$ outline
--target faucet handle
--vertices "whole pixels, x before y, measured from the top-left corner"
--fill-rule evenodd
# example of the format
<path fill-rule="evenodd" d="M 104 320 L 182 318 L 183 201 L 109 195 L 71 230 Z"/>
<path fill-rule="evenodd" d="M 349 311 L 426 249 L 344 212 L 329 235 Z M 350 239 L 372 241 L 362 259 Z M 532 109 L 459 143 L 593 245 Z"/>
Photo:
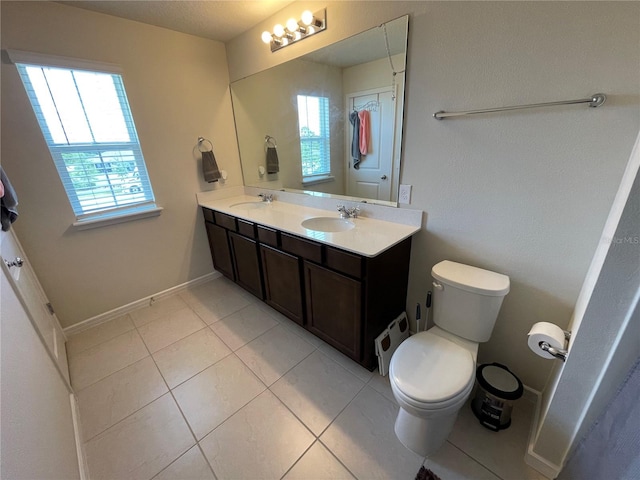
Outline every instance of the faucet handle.
<path fill-rule="evenodd" d="M 340 214 L 341 218 L 357 218 L 358 214 L 360 213 L 360 209 L 359 206 L 348 208 L 343 205 L 339 204 L 338 206 L 337 204 L 337 209 Z"/>

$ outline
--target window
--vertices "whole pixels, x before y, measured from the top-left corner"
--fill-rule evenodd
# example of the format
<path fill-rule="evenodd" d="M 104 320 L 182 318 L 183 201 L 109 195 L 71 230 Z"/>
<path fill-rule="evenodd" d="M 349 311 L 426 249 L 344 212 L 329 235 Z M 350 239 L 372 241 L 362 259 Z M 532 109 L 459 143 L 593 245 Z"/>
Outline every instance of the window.
<path fill-rule="evenodd" d="M 297 95 L 302 172 L 303 180 L 312 180 L 312 177 L 327 176 L 331 174 L 330 149 L 329 106 L 329 99 L 325 97 Z"/>
<path fill-rule="evenodd" d="M 158 212 L 124 87 L 121 75 L 110 71 L 96 71 L 87 67 L 75 68 L 32 62 L 29 54 L 22 52 L 10 52 L 11 58 L 15 63 L 76 217 L 78 224 L 117 217 L 146 216 L 145 212 Z M 49 58 L 33 54 L 39 60 Z"/>

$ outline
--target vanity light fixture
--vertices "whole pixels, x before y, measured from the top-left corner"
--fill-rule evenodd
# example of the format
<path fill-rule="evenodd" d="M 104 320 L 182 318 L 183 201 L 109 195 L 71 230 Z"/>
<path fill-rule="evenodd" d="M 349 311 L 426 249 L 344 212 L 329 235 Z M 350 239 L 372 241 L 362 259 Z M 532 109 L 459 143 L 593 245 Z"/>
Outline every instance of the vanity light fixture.
<path fill-rule="evenodd" d="M 262 32 L 261 38 L 264 43 L 269 44 L 272 52 L 322 31 L 326 29 L 326 9 L 313 13 L 308 10 L 303 12 L 299 21 L 294 18 L 290 18 L 284 26 L 280 24 L 275 25 L 273 29 L 273 33 L 266 31 Z"/>

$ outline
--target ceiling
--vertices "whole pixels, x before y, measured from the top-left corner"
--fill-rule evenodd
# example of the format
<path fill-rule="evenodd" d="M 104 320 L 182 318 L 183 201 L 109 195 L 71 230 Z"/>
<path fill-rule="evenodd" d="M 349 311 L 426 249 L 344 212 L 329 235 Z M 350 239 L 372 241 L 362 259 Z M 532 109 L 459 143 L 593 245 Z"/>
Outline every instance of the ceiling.
<path fill-rule="evenodd" d="M 290 0 L 263 0 L 259 1 L 231 0 L 208 0 L 204 1 L 182 0 L 148 0 L 130 1 L 112 0 L 104 1 L 100 0 L 59 1 L 58 3 L 124 18 L 226 43 L 294 2 Z"/>

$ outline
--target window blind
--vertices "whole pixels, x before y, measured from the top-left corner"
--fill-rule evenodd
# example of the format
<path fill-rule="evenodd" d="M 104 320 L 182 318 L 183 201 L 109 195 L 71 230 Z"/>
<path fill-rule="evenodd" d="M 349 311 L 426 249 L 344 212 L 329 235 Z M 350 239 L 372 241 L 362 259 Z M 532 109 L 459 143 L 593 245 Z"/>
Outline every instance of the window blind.
<path fill-rule="evenodd" d="M 155 208 L 154 196 L 137 135 L 121 75 L 116 73 L 15 62 L 61 180 L 78 221 L 102 215 L 116 215 L 120 212 L 129 213 L 138 209 Z"/>
<path fill-rule="evenodd" d="M 302 95 L 297 95 L 302 174 L 302 178 L 321 175 L 329 175 L 331 171 L 330 150 L 329 105 L 329 99 L 325 97 Z"/>

